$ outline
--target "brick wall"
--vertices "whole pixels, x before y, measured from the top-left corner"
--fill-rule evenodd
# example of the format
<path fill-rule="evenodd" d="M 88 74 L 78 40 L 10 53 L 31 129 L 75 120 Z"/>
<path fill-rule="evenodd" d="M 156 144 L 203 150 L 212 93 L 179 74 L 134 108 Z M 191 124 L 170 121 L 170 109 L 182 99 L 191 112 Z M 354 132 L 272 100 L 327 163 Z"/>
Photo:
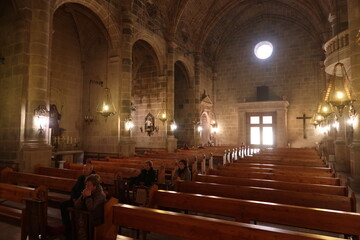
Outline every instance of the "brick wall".
<path fill-rule="evenodd" d="M 319 136 L 315 134 L 313 127 L 308 126 L 308 141 L 302 141 L 302 121 L 295 118 L 305 113 L 309 116 L 314 113 L 319 96 L 320 68 L 319 63 L 323 57 L 321 45 L 313 41 L 304 30 L 289 22 L 281 20 L 265 20 L 256 23 L 233 34 L 232 38 L 226 43 L 221 51 L 217 64 L 218 74 L 218 79 L 215 84 L 216 92 L 216 112 L 221 132 L 219 144 L 229 144 L 238 140 L 238 110 L 235 103 L 256 100 L 256 87 L 264 85 L 268 86 L 270 100 L 281 100 L 285 95 L 290 104 L 288 114 L 288 140 L 296 147 L 312 145 Z M 254 54 L 254 46 L 261 40 L 270 40 L 274 46 L 273 55 L 267 60 L 258 60 Z"/>

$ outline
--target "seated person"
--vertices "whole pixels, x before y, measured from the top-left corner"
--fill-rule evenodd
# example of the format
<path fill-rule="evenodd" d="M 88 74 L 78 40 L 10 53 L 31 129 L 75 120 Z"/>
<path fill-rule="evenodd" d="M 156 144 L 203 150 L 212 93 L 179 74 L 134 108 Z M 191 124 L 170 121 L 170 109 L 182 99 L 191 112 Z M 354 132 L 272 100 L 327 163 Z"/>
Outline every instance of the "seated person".
<path fill-rule="evenodd" d="M 94 226 L 98 225 L 103 223 L 104 211 L 104 205 L 106 201 L 106 196 L 100 184 L 100 176 L 96 174 L 93 174 L 86 177 L 85 184 L 85 189 L 81 192 L 81 196 L 76 200 L 74 204 L 77 209 L 89 211 L 93 211 L 93 222 Z"/>
<path fill-rule="evenodd" d="M 146 161 L 144 164 L 144 168 L 138 176 L 130 179 L 130 184 L 132 185 L 137 184 L 135 185 L 140 185 L 148 187 L 152 186 L 155 182 L 156 178 L 156 173 L 154 169 L 153 170 L 153 165 L 152 161 Z"/>
<path fill-rule="evenodd" d="M 80 196 L 85 187 L 85 178 L 91 174 L 95 174 L 95 171 L 93 171 L 93 166 L 92 164 L 88 162 L 83 168 L 83 175 L 80 176 L 77 180 L 71 191 L 71 195 L 70 199 L 61 203 L 60 207 L 62 219 L 62 221 L 65 227 L 66 235 L 69 236 L 71 235 L 71 226 L 70 215 L 68 209 L 69 208 L 74 207 L 75 202 Z"/>
<path fill-rule="evenodd" d="M 187 160 L 183 159 L 179 161 L 177 169 L 175 169 L 175 173 L 173 175 L 173 182 L 177 180 L 191 181 L 191 173 L 188 167 L 188 163 Z"/>

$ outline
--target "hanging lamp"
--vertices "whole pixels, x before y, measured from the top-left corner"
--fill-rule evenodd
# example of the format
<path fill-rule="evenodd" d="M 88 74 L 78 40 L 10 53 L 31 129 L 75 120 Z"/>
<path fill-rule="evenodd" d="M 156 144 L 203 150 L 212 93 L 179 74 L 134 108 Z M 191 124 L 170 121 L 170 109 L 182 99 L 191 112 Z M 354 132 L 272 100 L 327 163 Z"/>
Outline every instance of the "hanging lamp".
<path fill-rule="evenodd" d="M 105 75 L 106 77 L 104 90 L 103 95 L 100 99 L 99 103 L 97 107 L 97 113 L 104 117 L 106 122 L 108 117 L 116 114 L 116 109 L 111 97 L 111 92 L 109 88 L 107 87 L 108 77 L 108 61 L 109 57 L 108 50 L 109 46 L 107 46 L 106 50 L 106 70 L 105 68 L 106 73 Z M 109 30 L 110 8 L 110 0 L 108 3 L 108 12 L 107 23 L 107 27 Z"/>

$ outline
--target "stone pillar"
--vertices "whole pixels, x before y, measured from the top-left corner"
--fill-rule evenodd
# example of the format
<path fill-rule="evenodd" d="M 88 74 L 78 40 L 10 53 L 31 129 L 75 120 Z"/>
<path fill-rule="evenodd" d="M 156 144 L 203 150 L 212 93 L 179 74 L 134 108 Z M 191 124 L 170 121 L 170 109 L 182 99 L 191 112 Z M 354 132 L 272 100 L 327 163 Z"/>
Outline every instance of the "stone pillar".
<path fill-rule="evenodd" d="M 121 75 L 119 87 L 119 101 L 118 105 L 119 107 L 118 111 L 119 115 L 119 153 L 123 156 L 133 156 L 135 152 L 135 142 L 131 136 L 131 132 L 125 129 L 125 125 L 126 119 L 128 119 L 131 113 L 131 102 L 132 68 L 132 60 L 133 26 L 133 19 L 134 17 L 130 11 L 127 10 L 122 12 L 123 21 L 121 55 Z"/>
<path fill-rule="evenodd" d="M 201 114 L 200 105 L 200 92 L 199 88 L 200 82 L 200 62 L 201 56 L 199 52 L 196 52 L 194 55 L 194 115 L 195 119 L 199 120 L 200 121 Z M 195 146 L 197 146 L 201 143 L 201 139 L 200 135 L 195 133 L 193 142 L 191 144 Z"/>
<path fill-rule="evenodd" d="M 360 28 L 360 17 L 359 13 L 360 9 L 360 2 L 357 0 L 348 0 L 348 13 L 350 48 L 350 73 L 351 85 L 356 97 L 360 97 L 360 46 L 356 44 L 356 37 L 358 32 Z M 354 130 L 353 141 L 350 145 L 350 169 L 351 175 L 348 180 L 349 183 L 352 189 L 356 191 L 360 191 L 360 132 L 359 119 L 357 118 L 354 124 Z M 359 100 L 355 104 L 355 109 L 359 111 L 360 107 Z"/>
<path fill-rule="evenodd" d="M 48 94 L 49 84 L 49 69 L 50 47 L 50 1 L 44 0 L 35 0 L 29 1 L 32 6 L 24 6 L 23 12 L 31 8 L 31 13 L 24 16 L 26 21 L 30 21 L 28 54 L 29 58 L 28 72 L 24 78 L 23 107 L 21 115 L 23 120 L 22 130 L 24 138 L 23 138 L 21 151 L 19 168 L 23 171 L 32 171 L 35 164 L 44 164 L 50 167 L 51 161 L 52 149 L 48 142 L 48 122 L 44 127 L 44 132 L 39 131 L 39 126 L 37 118 L 34 114 L 35 109 L 40 105 L 44 105 L 49 111 L 49 98 Z"/>
<path fill-rule="evenodd" d="M 344 118 L 340 118 L 339 121 L 339 126 L 334 143 L 335 147 L 335 170 L 339 172 L 349 172 L 350 170 L 350 162 L 346 144 L 345 137 L 345 131 L 346 123 Z"/>
<path fill-rule="evenodd" d="M 166 108 L 170 119 L 168 119 L 167 130 L 167 137 L 166 142 L 167 146 L 166 147 L 168 152 L 174 152 L 177 148 L 177 140 L 173 134 L 173 133 L 170 128 L 171 121 L 174 120 L 175 116 L 174 108 L 174 104 L 175 98 L 174 100 L 175 91 L 174 93 L 175 88 L 174 67 L 174 53 L 175 45 L 173 42 L 169 42 L 167 47 L 167 68 L 166 75 L 167 79 L 166 100 L 167 105 Z"/>

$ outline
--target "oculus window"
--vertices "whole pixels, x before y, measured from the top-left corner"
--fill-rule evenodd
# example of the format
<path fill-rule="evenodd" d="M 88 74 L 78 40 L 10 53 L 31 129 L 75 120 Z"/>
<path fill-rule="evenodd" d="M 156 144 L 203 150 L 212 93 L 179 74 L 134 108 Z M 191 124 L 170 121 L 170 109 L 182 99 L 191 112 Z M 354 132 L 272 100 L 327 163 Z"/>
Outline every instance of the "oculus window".
<path fill-rule="evenodd" d="M 272 55 L 273 51 L 273 45 L 268 41 L 262 41 L 255 45 L 254 52 L 255 54 L 258 59 L 266 59 L 270 57 Z"/>

